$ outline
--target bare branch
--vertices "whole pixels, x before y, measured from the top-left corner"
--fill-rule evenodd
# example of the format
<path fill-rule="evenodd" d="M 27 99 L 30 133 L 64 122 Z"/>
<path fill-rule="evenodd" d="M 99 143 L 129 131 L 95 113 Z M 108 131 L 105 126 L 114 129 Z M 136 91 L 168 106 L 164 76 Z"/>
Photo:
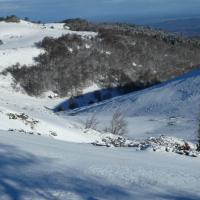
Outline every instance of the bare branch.
<path fill-rule="evenodd" d="M 113 115 L 110 126 L 109 130 L 112 134 L 117 135 L 124 135 L 127 131 L 127 121 L 125 119 L 124 113 L 122 111 L 118 110 L 116 110 Z"/>
<path fill-rule="evenodd" d="M 95 113 L 93 114 L 89 117 L 86 119 L 85 124 L 85 129 L 92 129 L 96 130 L 97 126 L 99 123 L 96 117 L 96 114 Z"/>

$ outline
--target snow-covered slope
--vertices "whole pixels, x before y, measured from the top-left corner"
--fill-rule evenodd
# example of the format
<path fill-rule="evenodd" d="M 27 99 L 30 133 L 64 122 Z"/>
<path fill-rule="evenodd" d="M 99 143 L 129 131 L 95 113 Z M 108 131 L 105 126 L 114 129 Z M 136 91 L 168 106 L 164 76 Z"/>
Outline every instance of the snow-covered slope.
<path fill-rule="evenodd" d="M 155 153 L 147 151 L 139 152 L 131 148 L 111 148 L 97 147 L 87 144 L 76 144 L 57 141 L 37 136 L 21 135 L 16 135 L 0 131 L 0 155 L 1 159 L 0 166 L 0 200 L 30 200 L 94 200 L 142 200 L 146 199 L 153 200 L 184 200 L 196 200 L 200 199 L 200 189 L 199 185 L 200 175 L 200 162 L 199 158 L 182 157 L 180 155 L 165 153 Z"/>
<path fill-rule="evenodd" d="M 0 70 L 5 67 L 15 64 L 18 62 L 21 64 L 33 64 L 33 58 L 39 55 L 43 51 L 35 47 L 35 43 L 41 41 L 45 36 L 54 37 L 58 37 L 64 34 L 76 34 L 84 36 L 90 36 L 92 37 L 96 35 L 96 33 L 90 32 L 77 32 L 71 31 L 61 23 L 41 24 L 36 24 L 29 22 L 21 20 L 20 23 L 12 23 L 0 22 L 0 39 L 3 43 L 3 45 L 0 45 Z"/>
<path fill-rule="evenodd" d="M 20 92 L 13 90 L 12 85 L 13 81 L 11 75 L 5 75 L 0 74 L 0 130 L 7 130 L 24 133 L 44 135 L 54 137 L 58 139 L 74 142 L 91 142 L 98 138 L 98 133 L 94 132 L 85 134 L 83 128 L 80 124 L 69 119 L 64 118 L 54 114 L 49 108 L 53 108 L 62 99 L 51 99 L 47 98 L 48 94 L 42 98 L 29 97 L 28 95 L 24 94 L 21 88 L 17 86 L 17 87 Z M 61 23 L 41 24 L 36 24 L 21 20 L 20 23 L 10 23 L 0 22 L 0 39 L 3 43 L 0 47 L 0 73 L 7 67 L 17 63 L 28 65 L 34 63 L 33 58 L 38 55 L 44 50 L 36 48 L 35 43 L 41 41 L 45 36 L 54 37 L 58 37 L 64 34 L 77 34 L 83 37 L 94 37 L 97 33 L 89 32 L 75 32 L 71 31 Z"/>
<path fill-rule="evenodd" d="M 123 111 L 126 117 L 128 124 L 128 129 L 127 133 L 130 138 L 145 138 L 151 136 L 158 136 L 161 134 L 184 138 L 190 140 L 196 140 L 197 136 L 197 116 L 200 112 L 200 70 L 195 70 L 183 76 L 159 85 L 137 92 L 135 92 L 108 100 L 97 104 L 79 109 L 75 111 L 76 117 L 81 118 L 92 115 L 94 112 L 100 123 L 99 127 L 102 129 L 109 125 L 109 122 L 114 112 L 117 110 Z"/>
<path fill-rule="evenodd" d="M 136 116 L 152 115 L 157 116 L 163 115 L 166 116 L 187 116 L 194 117 L 199 112 L 200 98 L 200 70 L 195 70 L 193 71 L 173 80 L 167 82 L 138 92 L 134 92 L 127 95 L 122 96 L 85 108 L 78 110 L 78 112 L 95 112 L 107 114 L 112 114 L 113 110 L 119 109 L 125 112 L 127 116 L 131 117 Z"/>
<path fill-rule="evenodd" d="M 0 75 L 0 91 L 1 95 L 0 102 L 0 106 L 1 130 L 16 129 L 17 131 L 22 130 L 30 133 L 46 135 L 57 134 L 56 138 L 63 140 L 77 142 L 92 142 L 100 137 L 99 133 L 94 131 L 86 133 L 80 121 L 85 121 L 88 116 L 88 112 L 96 112 L 99 120 L 99 129 L 104 130 L 108 124 L 114 110 L 119 109 L 123 110 L 126 114 L 128 123 L 128 136 L 132 138 L 145 138 L 149 136 L 155 136 L 163 134 L 171 136 L 176 136 L 192 140 L 196 138 L 195 132 L 196 126 L 194 119 L 197 112 L 200 98 L 200 90 L 198 86 L 200 85 L 200 71 L 197 70 L 182 77 L 143 91 L 119 97 L 79 110 L 81 115 L 75 117 L 63 115 L 57 115 L 47 108 L 53 108 L 64 100 L 60 99 L 39 98 L 29 97 L 25 94 L 17 93 L 11 88 L 12 78 L 10 75 L 6 76 Z M 0 46 L 0 65 L 2 70 L 11 64 L 18 62 L 26 64 L 32 64 L 34 56 L 39 54 L 42 50 L 35 47 L 34 43 L 40 41 L 43 37 L 48 36 L 57 37 L 63 34 L 70 33 L 80 34 L 83 36 L 93 37 L 97 33 L 87 32 L 73 32 L 63 27 L 63 24 L 35 24 L 24 21 L 18 23 L 8 23 L 0 22 L 0 38 L 4 44 Z M 9 115 L 20 115 L 21 112 L 28 116 L 28 119 L 24 121 L 18 117 L 15 119 L 9 119 Z M 40 121 L 32 127 L 30 121 Z M 171 119 L 172 116 L 176 116 L 176 119 Z"/>
<path fill-rule="evenodd" d="M 73 142 L 91 142 L 99 138 L 97 133 L 95 132 L 85 134 L 84 131 L 83 126 L 79 123 L 69 119 L 66 119 L 55 114 L 47 108 L 55 104 L 57 100 L 52 100 L 44 98 L 39 98 L 29 97 L 25 95 L 18 93 L 14 94 L 1 90 L 0 89 L 1 94 L 0 103 L 0 130 L 7 130 L 21 132 L 21 135 L 25 133 L 30 134 L 49 136 L 59 139 L 68 141 Z M 27 117 L 20 116 L 23 112 Z"/>
<path fill-rule="evenodd" d="M 0 22 L 0 40 L 4 43 L 0 47 L 0 71 L 1 73 L 4 69 L 17 63 L 23 64 L 30 65 L 34 63 L 34 57 L 36 57 L 44 51 L 36 47 L 35 43 L 40 42 L 45 36 L 52 37 L 59 37 L 64 34 L 76 34 L 80 35 L 84 37 L 93 37 L 97 34 L 93 32 L 80 32 L 70 31 L 67 26 L 66 28 L 63 23 L 38 24 L 33 23 L 21 20 L 20 23 L 14 23 Z M 12 77 L 5 77 L 0 75 L 0 87 L 4 87 L 11 90 L 10 84 L 12 83 Z"/>

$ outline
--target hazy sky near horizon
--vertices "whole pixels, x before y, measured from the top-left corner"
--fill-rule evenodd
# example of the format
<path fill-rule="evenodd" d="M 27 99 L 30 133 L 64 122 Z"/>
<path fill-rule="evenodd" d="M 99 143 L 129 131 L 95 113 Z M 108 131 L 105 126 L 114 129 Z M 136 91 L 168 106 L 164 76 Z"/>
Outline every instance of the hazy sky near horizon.
<path fill-rule="evenodd" d="M 23 17 L 27 16 L 34 20 L 51 21 L 75 17 L 79 17 L 93 19 L 104 19 L 108 18 L 113 19 L 120 19 L 120 17 L 131 17 L 136 20 L 143 19 L 143 20 L 152 18 L 153 19 L 165 18 L 182 17 L 192 17 L 199 14 L 200 8 L 200 0 L 0 0 L 0 15 L 2 16 L 14 14 Z"/>

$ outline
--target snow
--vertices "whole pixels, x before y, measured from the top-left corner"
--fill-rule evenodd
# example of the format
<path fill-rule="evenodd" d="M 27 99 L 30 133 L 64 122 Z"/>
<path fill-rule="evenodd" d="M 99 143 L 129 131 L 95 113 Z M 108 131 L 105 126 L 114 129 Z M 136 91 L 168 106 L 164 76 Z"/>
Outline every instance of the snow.
<path fill-rule="evenodd" d="M 20 92 L 16 92 L 11 86 L 13 83 L 13 77 L 9 74 L 5 76 L 0 74 L 0 91 L 1 95 L 0 102 L 0 130 L 14 130 L 34 134 L 40 134 L 45 136 L 52 137 L 52 132 L 55 132 L 57 136 L 53 136 L 58 139 L 65 140 L 72 142 L 84 142 L 89 143 L 99 138 L 99 134 L 94 131 L 88 132 L 86 135 L 82 125 L 69 119 L 68 120 L 53 113 L 52 108 L 62 100 L 58 98 L 54 99 L 49 99 L 48 96 L 53 93 L 50 91 L 43 96 L 43 98 L 36 98 L 27 96 L 21 88 L 17 84 L 16 88 Z M 21 20 L 20 23 L 10 23 L 0 22 L 0 38 L 3 42 L 3 45 L 0 45 L 0 71 L 2 71 L 9 66 L 17 63 L 29 65 L 34 63 L 33 58 L 39 55 L 44 50 L 36 48 L 35 43 L 41 41 L 45 36 L 54 37 L 58 37 L 64 34 L 77 34 L 83 37 L 95 37 L 97 33 L 91 32 L 77 32 L 71 31 L 61 23 L 37 24 Z M 31 127 L 30 123 L 28 123 L 20 119 L 9 119 L 8 114 L 19 115 L 22 113 L 29 116 L 29 120 L 36 120 L 40 122 Z"/>
<path fill-rule="evenodd" d="M 154 136 L 167 135 L 182 138 L 193 141 L 196 139 L 196 123 L 195 119 L 198 108 L 200 93 L 199 87 L 197 87 L 200 83 L 200 71 L 198 70 L 185 76 L 143 91 L 129 94 L 96 104 L 95 105 L 77 110 L 77 116 L 67 116 L 64 114 L 55 115 L 51 110 L 61 103 L 64 99 L 57 98 L 49 99 L 48 96 L 53 93 L 50 91 L 41 98 L 28 97 L 19 86 L 16 86 L 20 92 L 16 93 L 10 85 L 13 81 L 10 75 L 4 76 L 0 75 L 0 90 L 1 94 L 0 103 L 1 130 L 15 129 L 20 130 L 22 129 L 27 132 L 41 133 L 43 135 L 50 135 L 50 132 L 56 132 L 58 136 L 54 138 L 72 142 L 92 142 L 100 137 L 100 133 L 93 131 L 84 134 L 84 122 L 91 113 L 97 113 L 97 117 L 100 122 L 98 130 L 103 130 L 108 125 L 114 111 L 119 108 L 125 112 L 128 123 L 128 130 L 127 137 L 132 139 L 139 138 L 145 139 L 150 136 Z M 24 21 L 18 23 L 8 23 L 0 22 L 0 30 L 1 28 L 0 38 L 5 43 L 0 46 L 0 52 L 8 51 L 9 53 L 0 57 L 0 65 L 2 70 L 13 62 L 20 62 L 26 64 L 30 64 L 33 57 L 43 50 L 35 48 L 34 43 L 40 41 L 43 37 L 48 36 L 57 37 L 63 34 L 70 33 L 75 33 L 83 36 L 95 36 L 97 33 L 89 32 L 74 32 L 63 26 L 65 24 L 35 24 Z M 19 119 L 15 120 L 10 120 L 6 114 L 11 113 L 16 114 L 25 113 L 31 118 L 39 121 L 33 130 Z M 98 85 L 92 84 L 83 91 L 83 93 L 89 93 L 99 89 Z M 171 121 L 171 116 L 175 116 L 173 124 Z"/>
<path fill-rule="evenodd" d="M 86 49 L 90 49 L 92 47 L 88 44 L 86 44 L 85 47 Z"/>
<path fill-rule="evenodd" d="M 134 62 L 132 62 L 132 65 L 135 67 L 138 65 Z"/>
<path fill-rule="evenodd" d="M 197 145 L 191 142 L 189 142 L 185 140 L 173 137 L 170 137 L 162 135 L 161 136 L 157 138 L 153 137 L 150 137 L 144 140 L 133 140 L 127 139 L 125 138 L 126 137 L 109 134 L 111 135 L 108 135 L 102 136 L 101 140 L 98 140 L 92 143 L 92 144 L 96 146 L 117 147 L 125 147 L 136 148 L 136 150 L 141 151 L 147 151 L 145 150 L 156 152 L 165 152 L 174 153 L 187 156 L 196 157 L 200 156 L 200 153 L 197 148 Z"/>
<path fill-rule="evenodd" d="M 161 116 L 159 115 L 176 116 L 193 116 L 197 113 L 199 106 L 200 94 L 200 90 L 198 86 L 200 83 L 200 69 L 191 72 L 181 77 L 159 85 L 144 90 L 139 92 L 135 92 L 103 102 L 103 103 L 86 108 L 85 110 L 91 112 L 96 111 L 106 113 L 110 113 L 117 108 L 121 108 L 122 110 L 126 111 L 127 116 L 134 117 L 132 116 L 156 115 Z"/>
<path fill-rule="evenodd" d="M 0 67 L 1 72 L 4 68 L 5 70 L 5 66 L 11 66 L 17 63 L 20 63 L 21 65 L 30 64 L 28 65 L 34 64 L 33 58 L 38 56 L 40 54 L 44 52 L 42 50 L 35 47 L 26 47 L 22 48 L 22 46 L 19 50 L 19 48 L 13 49 L 15 48 L 11 49 L 0 50 L 0 56 L 2 65 Z M 13 59 L 10 58 L 12 57 Z M 7 64 L 4 64 L 5 63 Z"/>
<path fill-rule="evenodd" d="M 30 65 L 34 63 L 33 58 L 39 55 L 43 50 L 36 48 L 35 43 L 39 42 L 46 36 L 50 37 L 54 37 L 56 38 L 64 34 L 76 34 L 80 35 L 84 37 L 95 37 L 97 33 L 91 32 L 80 32 L 70 31 L 66 26 L 65 28 L 64 23 L 36 24 L 21 20 L 20 23 L 12 23 L 0 22 L 0 38 L 3 42 L 3 45 L 0 45 L 0 70 L 2 70 L 6 67 L 16 64 L 18 62 L 23 65 L 23 64 Z"/>
<path fill-rule="evenodd" d="M 13 199 L 42 199 L 53 199 L 64 200 L 68 199 L 79 200 L 112 200 L 153 199 L 181 199 L 198 200 L 200 196 L 199 182 L 200 178 L 200 162 L 199 158 L 184 157 L 174 154 L 155 153 L 147 151 L 143 152 L 139 152 L 129 148 L 120 149 L 116 148 L 95 147 L 87 144 L 80 144 L 68 143 L 38 136 L 21 135 L 17 135 L 6 132 L 0 132 L 1 141 L 0 146 L 0 152 L 1 160 L 0 165 L 1 169 L 0 194 L 2 200 Z"/>
<path fill-rule="evenodd" d="M 87 107 L 81 108 L 75 111 L 78 119 L 96 112 L 97 117 L 102 125 L 101 129 L 106 126 L 107 126 L 114 112 L 119 109 L 125 113 L 128 124 L 128 136 L 131 138 L 145 138 L 149 136 L 158 136 L 162 134 L 182 138 L 189 140 L 194 140 L 197 136 L 196 129 L 197 131 L 197 115 L 199 114 L 200 90 L 199 86 L 200 84 L 200 70 L 195 70 L 181 77 L 172 80 L 162 84 L 137 92 L 135 92 L 98 103 Z"/>
<path fill-rule="evenodd" d="M 39 24 L 28 22 L 20 19 L 20 23 L 12 23 L 0 22 L 0 39 L 4 43 L 0 47 L 0 73 L 7 68 L 18 63 L 22 65 L 31 65 L 35 63 L 34 58 L 45 51 L 44 50 L 37 48 L 35 44 L 41 41 L 45 37 L 52 37 L 56 38 L 61 36 L 65 34 L 75 34 L 79 35 L 83 37 L 94 37 L 98 34 L 94 32 L 86 32 L 80 31 L 78 32 L 69 30 L 69 27 L 64 26 L 64 23 L 59 23 Z M 11 78 L 6 78 L 6 85 L 5 82 L 5 77 L 0 74 L 0 86 L 5 87 L 9 90 L 11 90 L 10 84 L 13 82 Z M 69 50 L 72 52 L 74 49 Z"/>
<path fill-rule="evenodd" d="M 94 131 L 89 132 L 86 134 L 84 133 L 84 129 L 80 122 L 76 122 L 70 119 L 66 119 L 58 115 L 54 114 L 51 108 L 62 99 L 36 98 L 30 97 L 25 94 L 17 93 L 13 93 L 2 88 L 0 90 L 1 94 L 0 101 L 0 130 L 7 130 L 11 129 L 18 130 L 23 130 L 27 132 L 32 132 L 37 135 L 39 133 L 46 136 L 51 137 L 51 132 L 56 132 L 57 134 L 56 139 L 64 140 L 72 142 L 76 142 L 81 143 L 79 142 L 89 143 L 99 138 L 99 134 Z M 33 128 L 28 124 L 24 121 L 20 119 L 9 119 L 8 114 L 10 113 L 15 114 L 19 114 L 24 113 L 29 116 L 30 119 L 36 120 L 40 121 Z"/>
<path fill-rule="evenodd" d="M 94 83 L 92 84 L 86 88 L 84 89 L 83 90 L 83 94 L 92 92 L 102 89 L 96 84 Z"/>

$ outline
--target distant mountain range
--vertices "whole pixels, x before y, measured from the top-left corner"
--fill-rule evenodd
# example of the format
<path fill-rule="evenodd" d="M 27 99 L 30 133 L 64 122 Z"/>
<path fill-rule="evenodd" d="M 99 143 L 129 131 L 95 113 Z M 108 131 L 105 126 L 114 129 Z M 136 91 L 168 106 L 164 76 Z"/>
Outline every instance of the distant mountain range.
<path fill-rule="evenodd" d="M 151 24 L 152 27 L 157 28 L 159 28 L 168 31 L 180 33 L 185 36 L 195 37 L 199 37 L 200 35 L 200 16 L 199 18 L 195 18 L 179 19 L 170 20 L 157 23 Z"/>

